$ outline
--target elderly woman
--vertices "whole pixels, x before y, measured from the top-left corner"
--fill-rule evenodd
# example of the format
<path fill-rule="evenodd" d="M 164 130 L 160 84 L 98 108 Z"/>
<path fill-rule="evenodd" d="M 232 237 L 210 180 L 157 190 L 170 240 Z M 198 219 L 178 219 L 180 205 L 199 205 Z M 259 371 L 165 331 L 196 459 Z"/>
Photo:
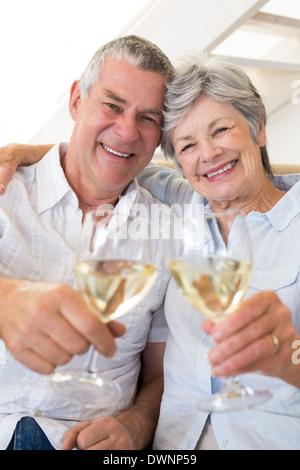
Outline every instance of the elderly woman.
<path fill-rule="evenodd" d="M 273 178 L 267 151 L 265 127 L 266 119 L 265 108 L 258 93 L 245 73 L 239 68 L 219 58 L 201 55 L 186 57 L 179 66 L 175 77 L 168 89 L 165 100 L 166 108 L 162 148 L 182 169 L 194 192 L 181 181 L 175 191 L 175 177 L 160 177 L 165 201 L 171 204 L 177 201 L 198 203 L 202 201 L 215 212 L 230 208 L 238 208 L 243 210 L 252 234 L 255 256 L 252 277 L 246 300 L 238 312 L 215 326 L 207 320 L 203 326 L 219 344 L 209 352 L 209 358 L 213 367 L 213 378 L 205 356 L 210 347 L 200 325 L 198 312 L 186 302 L 172 280 L 169 286 L 165 302 L 165 312 L 170 331 L 165 354 L 165 388 L 154 446 L 159 449 L 300 449 L 300 390 L 292 385 L 299 385 L 299 371 L 293 357 L 291 329 L 282 327 L 287 311 L 284 305 L 292 312 L 293 322 L 299 334 L 300 328 L 300 280 L 299 276 L 300 256 L 299 234 L 300 230 L 300 189 L 299 176 Z M 267 389 L 273 394 L 270 400 L 252 409 L 227 414 L 214 413 L 209 416 L 196 407 L 202 397 L 219 389 L 218 376 L 257 370 L 280 377 L 275 378 L 255 372 L 242 375 L 239 380 L 255 389 Z M 272 312 L 272 304 L 280 297 L 282 308 Z M 268 313 L 258 316 L 256 306 L 261 301 L 261 313 L 267 304 Z M 243 334 L 236 334 L 243 328 Z M 151 185 L 147 188 L 154 192 Z"/>
<path fill-rule="evenodd" d="M 218 58 L 201 55 L 187 57 L 178 68 L 174 79 L 168 88 L 162 148 L 183 171 L 187 179 L 182 178 L 173 170 L 150 167 L 142 174 L 140 181 L 152 194 L 170 205 L 177 203 L 204 203 L 215 211 L 236 207 L 244 211 L 255 243 L 255 261 L 247 298 L 237 312 L 216 325 L 207 320 L 201 325 L 198 312 L 186 302 L 172 280 L 169 285 L 165 303 L 165 311 L 170 330 L 165 357 L 165 388 L 154 445 L 155 449 L 300 449 L 300 378 L 298 353 L 295 330 L 300 331 L 300 247 L 298 242 L 300 227 L 300 175 L 273 177 L 266 147 L 265 125 L 266 121 L 265 108 L 258 93 L 249 79 L 241 69 Z M 210 394 L 219 389 L 220 377 L 242 373 L 240 380 L 255 389 L 267 389 L 273 394 L 270 400 L 254 408 L 233 413 L 206 413 L 199 410 L 197 404 L 201 397 Z M 19 159 L 18 153 L 26 154 L 26 146 L 5 148 L 8 159 Z M 216 346 L 212 348 L 203 329 L 212 336 Z M 47 148 L 36 148 L 36 158 L 40 157 Z M 211 366 L 205 357 L 209 351 Z M 14 162 L 9 168 L 13 171 Z"/>

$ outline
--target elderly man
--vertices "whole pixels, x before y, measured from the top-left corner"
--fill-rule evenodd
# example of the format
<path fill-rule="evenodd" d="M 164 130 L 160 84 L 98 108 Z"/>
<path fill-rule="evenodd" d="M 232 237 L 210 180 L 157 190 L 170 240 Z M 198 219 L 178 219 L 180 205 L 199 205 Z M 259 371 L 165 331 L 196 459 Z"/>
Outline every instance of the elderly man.
<path fill-rule="evenodd" d="M 124 317 L 125 324 L 130 325 L 124 335 L 125 327 L 116 321 L 105 326 L 87 308 L 76 287 L 74 276 L 75 245 L 81 230 L 82 221 L 87 211 L 102 204 L 117 205 L 120 195 L 128 199 L 128 206 L 138 203 L 149 205 L 153 200 L 149 193 L 140 190 L 135 178 L 149 162 L 160 141 L 166 83 L 172 78 L 173 67 L 162 51 L 150 42 L 135 36 L 127 36 L 110 42 L 97 51 L 80 80 L 72 84 L 68 109 L 75 123 L 69 145 L 57 145 L 36 165 L 18 170 L 10 184 L 11 191 L 2 196 L 0 203 L 1 238 L 0 242 L 1 260 L 0 379 L 0 449 L 57 449 L 62 447 L 62 437 L 67 429 L 80 422 L 75 432 L 64 436 L 64 448 L 87 448 L 92 445 L 85 440 L 84 428 L 95 425 L 89 419 L 99 417 L 102 435 L 97 438 L 97 448 L 122 449 L 141 449 L 151 442 L 156 425 L 162 390 L 162 362 L 167 328 L 159 312 L 169 275 L 161 270 L 150 297 L 140 305 L 135 313 Z M 82 354 L 72 360 L 81 368 L 90 342 L 100 351 L 97 367 L 118 380 L 123 393 L 123 402 L 108 410 L 88 411 L 66 401 L 52 390 L 46 377 L 40 374 L 49 374 L 57 366 L 69 362 L 73 355 Z M 116 349 L 114 337 L 123 336 L 118 345 L 118 353 L 110 369 L 110 360 L 101 355 L 112 356 Z M 140 355 L 142 363 L 138 395 L 136 392 L 140 369 Z M 28 434 L 32 439 L 36 434 L 40 443 L 26 440 Z"/>

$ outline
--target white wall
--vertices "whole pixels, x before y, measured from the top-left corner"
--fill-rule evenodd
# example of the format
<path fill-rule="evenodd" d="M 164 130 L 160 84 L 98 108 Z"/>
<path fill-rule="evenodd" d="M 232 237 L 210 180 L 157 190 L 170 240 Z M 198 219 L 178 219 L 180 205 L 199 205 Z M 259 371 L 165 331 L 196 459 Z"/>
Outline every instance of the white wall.
<path fill-rule="evenodd" d="M 300 99 L 298 104 L 295 99 L 294 103 L 290 102 L 269 118 L 267 126 L 268 151 L 271 162 L 272 163 L 300 164 Z"/>
<path fill-rule="evenodd" d="M 70 138 L 73 129 L 74 123 L 70 115 L 69 110 L 69 103 L 66 101 L 59 109 L 44 126 L 40 128 L 36 134 L 31 138 L 28 141 L 29 144 L 42 144 L 49 143 L 68 142 Z"/>

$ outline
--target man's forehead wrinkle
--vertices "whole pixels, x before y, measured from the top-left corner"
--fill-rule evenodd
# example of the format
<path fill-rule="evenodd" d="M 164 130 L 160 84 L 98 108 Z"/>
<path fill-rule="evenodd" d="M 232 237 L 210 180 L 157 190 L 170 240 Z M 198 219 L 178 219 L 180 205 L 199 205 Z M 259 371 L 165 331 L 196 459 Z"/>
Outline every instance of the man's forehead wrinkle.
<path fill-rule="evenodd" d="M 113 91 L 109 89 L 105 88 L 104 91 L 105 96 L 113 100 L 122 104 L 127 104 L 127 103 L 126 99 L 123 98 L 118 95 Z M 146 112 L 146 113 L 158 115 L 162 117 L 163 116 L 163 112 L 161 109 L 157 108 L 147 108 L 141 112 Z"/>
<path fill-rule="evenodd" d="M 122 98 L 117 94 L 113 91 L 108 89 L 104 89 L 104 94 L 109 98 L 113 99 L 118 102 L 126 104 L 126 100 L 123 98 Z"/>

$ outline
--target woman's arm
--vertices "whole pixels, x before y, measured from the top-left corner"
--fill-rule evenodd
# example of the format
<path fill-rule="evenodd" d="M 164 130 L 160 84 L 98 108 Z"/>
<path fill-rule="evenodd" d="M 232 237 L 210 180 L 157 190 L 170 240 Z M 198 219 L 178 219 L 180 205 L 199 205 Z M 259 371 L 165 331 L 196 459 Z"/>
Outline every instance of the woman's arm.
<path fill-rule="evenodd" d="M 194 193 L 194 191 L 189 182 L 179 173 L 173 168 L 156 165 L 155 162 L 149 164 L 140 174 L 137 178 L 139 185 L 151 193 L 153 197 L 170 206 L 177 204 L 183 205 L 186 204 L 190 204 Z"/>
<path fill-rule="evenodd" d="M 12 143 L 0 148 L 0 194 L 3 194 L 9 182 L 13 176 L 15 172 L 17 167 L 21 165 L 30 165 L 39 161 L 53 146 L 53 144 L 37 145 L 29 145 Z"/>

